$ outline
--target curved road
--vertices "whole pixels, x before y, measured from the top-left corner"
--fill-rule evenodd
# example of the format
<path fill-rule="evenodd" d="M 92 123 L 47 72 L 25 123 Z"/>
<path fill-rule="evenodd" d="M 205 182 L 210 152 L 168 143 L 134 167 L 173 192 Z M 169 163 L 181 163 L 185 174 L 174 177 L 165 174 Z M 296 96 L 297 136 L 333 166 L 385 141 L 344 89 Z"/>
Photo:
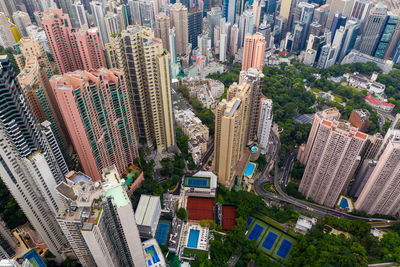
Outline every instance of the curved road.
<path fill-rule="evenodd" d="M 369 218 L 361 217 L 327 207 L 294 198 L 285 193 L 282 188 L 282 183 L 287 184 L 289 173 L 295 157 L 295 153 L 291 152 L 286 156 L 282 173 L 279 172 L 278 164 L 275 164 L 274 186 L 278 194 L 268 192 L 264 189 L 264 185 L 268 183 L 266 175 L 264 171 L 259 178 L 255 180 L 254 186 L 255 192 L 260 195 L 265 199 L 279 201 L 287 203 L 316 215 L 323 216 L 329 215 L 334 217 L 345 218 L 353 220 L 362 220 L 372 223 L 379 223 L 379 225 L 391 225 L 400 221 L 389 220 L 378 218 Z M 275 151 L 275 163 L 279 162 L 280 141 L 273 131 L 270 132 L 277 145 Z"/>

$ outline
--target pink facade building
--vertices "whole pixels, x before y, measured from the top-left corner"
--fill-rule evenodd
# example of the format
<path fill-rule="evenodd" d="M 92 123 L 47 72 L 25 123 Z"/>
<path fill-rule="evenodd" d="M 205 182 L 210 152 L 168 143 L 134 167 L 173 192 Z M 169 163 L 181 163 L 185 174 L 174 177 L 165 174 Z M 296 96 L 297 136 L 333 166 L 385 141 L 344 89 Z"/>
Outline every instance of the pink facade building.
<path fill-rule="evenodd" d="M 357 128 L 353 127 L 347 122 L 334 120 L 332 121 L 326 120 L 322 120 L 315 135 L 312 148 L 309 157 L 306 168 L 299 187 L 299 191 L 306 197 L 326 206 L 330 207 L 334 206 L 340 194 L 350 178 L 351 171 L 362 148 L 367 138 L 367 134 L 359 132 Z"/>
<path fill-rule="evenodd" d="M 370 214 L 380 214 L 397 216 L 400 210 L 400 136 L 393 136 L 393 138 L 388 142 L 384 151 L 380 157 L 366 184 L 363 189 L 355 204 L 355 208 L 358 210 L 362 210 Z"/>
<path fill-rule="evenodd" d="M 110 70 L 102 68 L 101 69 L 90 71 L 78 71 L 72 72 L 62 75 L 53 76 L 50 81 L 68 131 L 75 149 L 79 157 L 80 162 L 85 173 L 96 180 L 100 179 L 102 169 L 115 164 L 120 175 L 125 169 L 138 155 L 137 148 L 137 142 L 134 127 L 133 117 L 128 100 L 128 94 L 123 72 L 115 69 Z"/>
<path fill-rule="evenodd" d="M 246 71 L 250 68 L 256 68 L 262 70 L 264 62 L 264 57 L 266 48 L 266 44 L 265 37 L 260 33 L 258 32 L 253 35 L 249 34 L 246 35 L 244 41 L 243 53 L 242 64 L 242 70 Z"/>
<path fill-rule="evenodd" d="M 79 29 L 72 28 L 69 16 L 68 14 L 63 14 L 62 9 L 56 9 L 43 12 L 42 23 L 44 29 L 51 49 L 60 73 L 65 73 L 77 70 L 86 70 L 97 69 L 102 67 L 106 67 L 106 64 L 98 29 L 97 27 L 87 29 L 86 25 Z"/>
<path fill-rule="evenodd" d="M 316 135 L 321 124 L 320 124 L 322 120 L 329 120 L 327 121 L 339 120 L 339 119 L 341 115 L 338 109 L 334 107 L 319 111 L 319 112 L 315 113 L 313 124 L 309 134 L 308 140 L 304 149 L 304 150 L 300 149 L 299 152 L 298 159 L 302 164 L 306 165 L 308 160 L 309 154 L 314 144 L 315 138 Z"/>

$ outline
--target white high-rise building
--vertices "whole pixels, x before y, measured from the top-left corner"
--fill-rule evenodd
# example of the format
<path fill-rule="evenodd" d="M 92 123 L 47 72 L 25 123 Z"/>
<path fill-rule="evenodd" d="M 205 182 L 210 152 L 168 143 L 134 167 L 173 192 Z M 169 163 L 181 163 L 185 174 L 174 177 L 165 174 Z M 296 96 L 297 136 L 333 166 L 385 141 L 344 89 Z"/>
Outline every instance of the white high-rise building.
<path fill-rule="evenodd" d="M 272 113 L 272 100 L 267 98 L 262 98 L 261 101 L 261 107 L 259 120 L 258 125 L 258 130 L 257 135 L 258 141 L 260 145 L 262 154 L 266 154 L 268 151 L 268 147 L 271 128 L 273 116 Z"/>
<path fill-rule="evenodd" d="M 92 1 L 94 2 L 90 2 L 90 5 L 94 19 L 94 24 L 99 27 L 101 41 L 102 41 L 103 48 L 107 42 L 108 43 L 109 43 L 110 37 L 107 32 L 105 24 L 104 12 L 103 7 L 101 3 L 97 1 Z"/>
<path fill-rule="evenodd" d="M 145 258 L 133 209 L 129 198 L 122 184 L 115 166 L 103 170 L 102 176 L 104 181 L 101 185 L 99 182 L 93 183 L 91 179 L 83 174 L 79 173 L 69 173 L 66 183 L 61 184 L 56 188 L 67 204 L 66 210 L 59 213 L 57 219 L 59 223 L 81 263 L 85 266 L 112 267 L 125 266 L 146 266 Z"/>
<path fill-rule="evenodd" d="M 227 43 L 227 34 L 225 33 L 221 33 L 220 36 L 220 46 L 219 57 L 219 61 L 224 62 L 226 61 Z"/>
<path fill-rule="evenodd" d="M 176 39 L 175 28 L 173 28 L 169 30 L 169 49 L 171 61 L 172 63 L 176 63 Z"/>
<path fill-rule="evenodd" d="M 87 18 L 87 14 L 85 9 L 84 6 L 80 0 L 79 0 L 72 4 L 73 9 L 74 9 L 77 16 L 77 19 L 80 26 L 81 28 L 84 24 L 85 25 L 89 27 L 89 26 Z"/>
<path fill-rule="evenodd" d="M 10 27 L 10 23 L 7 16 L 4 13 L 0 12 L 0 46 L 6 47 L 4 48 L 10 47 L 16 43 L 16 42 Z"/>
<path fill-rule="evenodd" d="M 36 153 L 29 157 L 24 158 L 20 156 L 2 125 L 0 127 L 0 176 L 7 187 L 28 219 L 52 253 L 60 260 L 64 252 L 68 249 L 69 245 L 59 226 L 56 221 L 54 212 L 58 209 L 61 202 L 54 195 L 55 178 L 52 176 L 49 165 L 42 154 Z"/>
<path fill-rule="evenodd" d="M 13 13 L 12 18 L 21 36 L 28 36 L 26 29 L 26 27 L 33 23 L 31 21 L 31 20 L 28 13 L 21 11 L 17 11 Z"/>
<path fill-rule="evenodd" d="M 120 33 L 122 30 L 121 24 L 121 20 L 118 14 L 108 12 L 105 16 L 104 19 L 105 19 L 105 23 L 107 35 L 107 36 L 111 37 L 110 36 L 115 33 Z"/>

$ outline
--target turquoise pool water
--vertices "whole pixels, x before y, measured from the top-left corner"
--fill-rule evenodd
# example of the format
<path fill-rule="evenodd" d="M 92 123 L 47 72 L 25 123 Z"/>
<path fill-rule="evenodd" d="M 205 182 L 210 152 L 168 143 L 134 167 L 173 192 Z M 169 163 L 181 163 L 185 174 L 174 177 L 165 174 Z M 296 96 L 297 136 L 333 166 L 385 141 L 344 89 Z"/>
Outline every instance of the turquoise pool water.
<path fill-rule="evenodd" d="M 200 232 L 201 231 L 197 230 L 191 229 L 189 233 L 189 239 L 188 237 L 187 247 L 190 248 L 197 248 L 198 241 Z"/>
<path fill-rule="evenodd" d="M 349 209 L 349 204 L 347 199 L 346 198 L 342 198 L 339 204 L 340 207 L 347 210 Z"/>
<path fill-rule="evenodd" d="M 250 177 L 253 175 L 254 171 L 256 165 L 253 163 L 249 162 L 247 165 L 247 166 L 244 173 L 245 176 Z"/>
<path fill-rule="evenodd" d="M 251 149 L 251 151 L 255 152 L 258 151 L 258 147 L 257 146 L 253 146 Z"/>
<path fill-rule="evenodd" d="M 153 245 L 145 249 L 145 251 L 146 253 L 151 255 L 151 260 L 148 260 L 148 266 L 150 266 L 159 262 L 160 262 L 159 256 L 158 255 Z"/>

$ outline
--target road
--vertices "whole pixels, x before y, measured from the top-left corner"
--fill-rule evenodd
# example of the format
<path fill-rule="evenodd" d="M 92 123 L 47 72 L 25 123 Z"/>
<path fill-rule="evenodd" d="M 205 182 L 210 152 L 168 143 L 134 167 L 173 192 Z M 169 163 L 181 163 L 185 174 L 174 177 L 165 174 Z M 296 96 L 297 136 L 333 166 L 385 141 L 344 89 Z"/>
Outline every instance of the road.
<path fill-rule="evenodd" d="M 363 220 L 376 225 L 388 226 L 398 222 L 399 221 L 389 220 L 378 218 L 366 218 L 357 216 L 344 212 L 320 205 L 305 201 L 294 198 L 286 194 L 282 188 L 282 183 L 287 184 L 289 173 L 295 157 L 295 153 L 289 153 L 285 160 L 282 172 L 279 172 L 279 168 L 277 162 L 279 161 L 280 141 L 273 131 L 271 131 L 272 137 L 276 141 L 275 158 L 274 187 L 278 194 L 268 192 L 264 189 L 264 185 L 268 183 L 268 181 L 265 172 L 255 181 L 254 186 L 255 192 L 267 200 L 273 200 L 283 202 L 294 206 L 317 216 L 331 216 L 341 218 L 346 218 L 352 220 Z"/>

